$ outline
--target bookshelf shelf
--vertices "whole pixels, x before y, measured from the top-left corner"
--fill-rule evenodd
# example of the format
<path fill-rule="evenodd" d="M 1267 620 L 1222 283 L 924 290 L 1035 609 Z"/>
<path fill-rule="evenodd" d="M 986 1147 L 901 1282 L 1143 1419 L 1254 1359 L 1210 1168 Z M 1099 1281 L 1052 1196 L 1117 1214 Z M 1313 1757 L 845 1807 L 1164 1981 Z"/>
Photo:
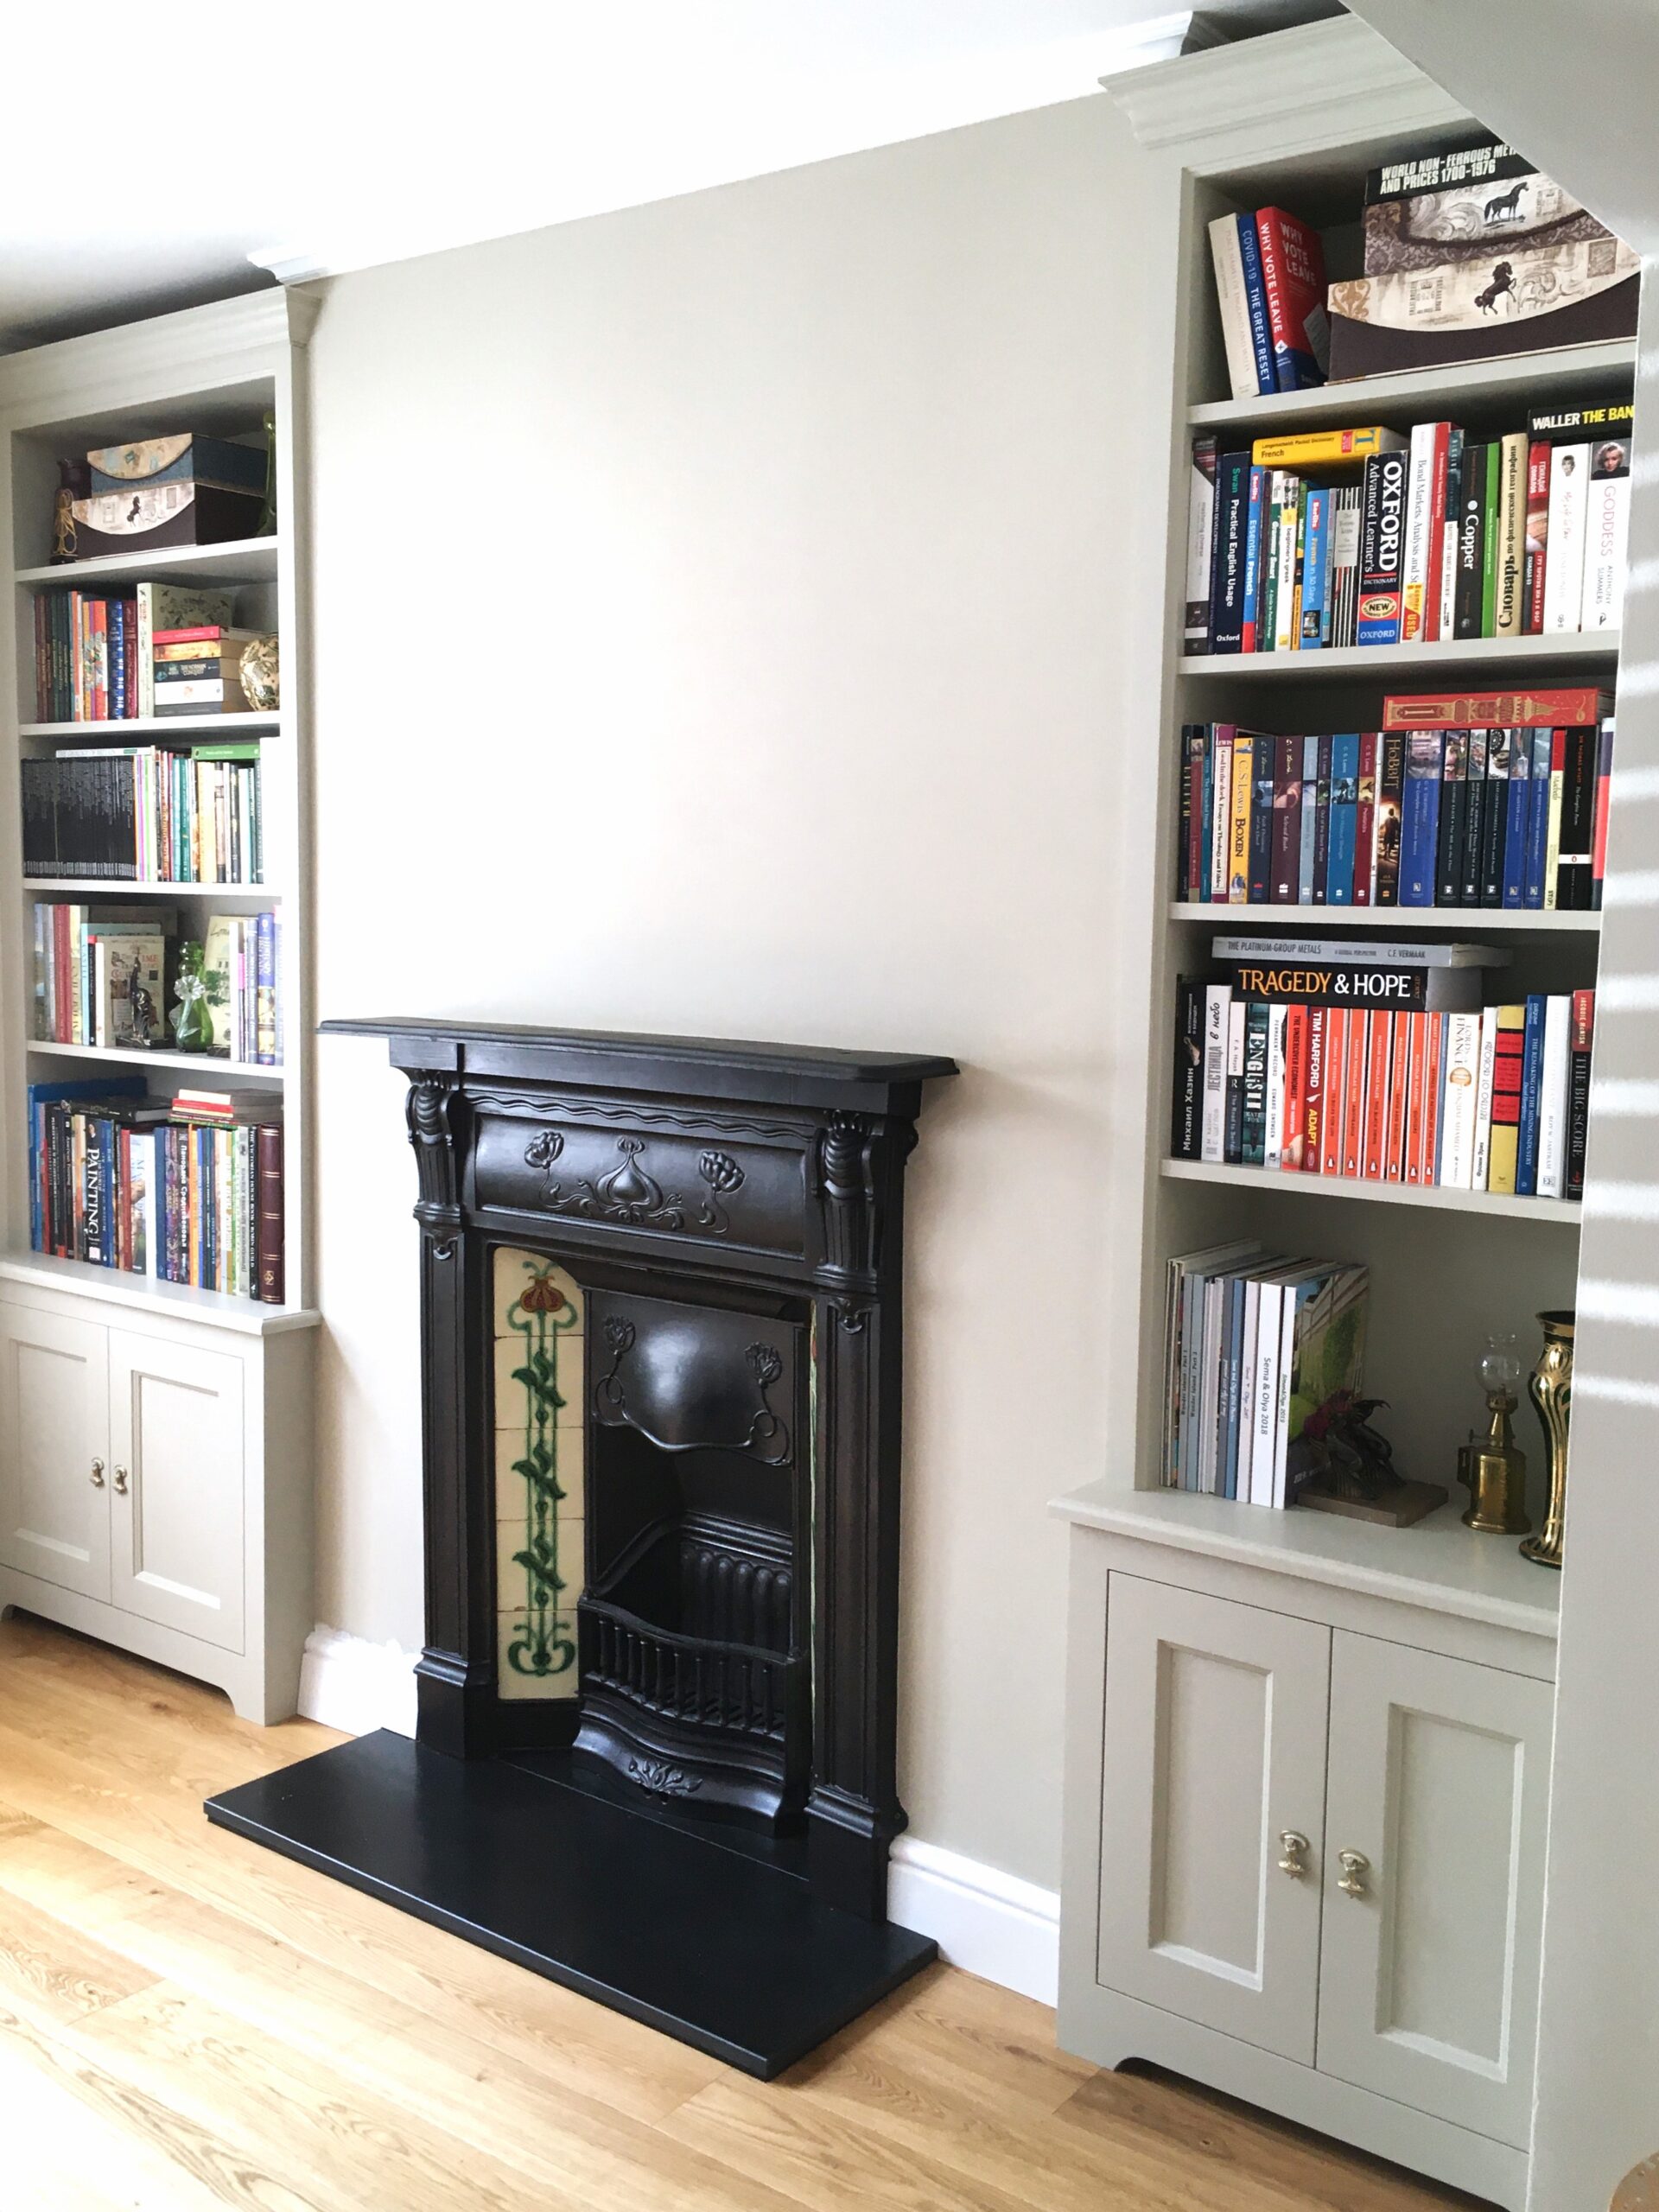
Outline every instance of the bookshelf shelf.
<path fill-rule="evenodd" d="M 227 741 L 275 734 L 281 728 L 280 715 L 248 712 L 157 718 L 138 717 L 92 722 L 81 721 L 22 723 L 18 734 L 22 738 L 95 741 L 101 745 L 127 743 L 149 744 L 170 737 L 219 734 Z"/>
<path fill-rule="evenodd" d="M 1247 681 L 1274 677 L 1306 679 L 1359 677 L 1408 671 L 1421 680 L 1440 676 L 1456 684 L 1460 671 L 1600 663 L 1611 676 L 1620 649 L 1618 632 L 1604 630 L 1506 639 L 1455 639 L 1427 645 L 1340 647 L 1308 652 L 1182 656 L 1177 664 L 1181 676 Z"/>
<path fill-rule="evenodd" d="M 78 562 L 26 567 L 13 570 L 13 584 L 28 588 L 41 586 L 78 587 L 135 582 L 159 576 L 178 583 L 272 582 L 277 579 L 282 546 L 278 535 L 199 547 L 175 547 L 130 555 L 100 556 Z"/>
<path fill-rule="evenodd" d="M 1596 933 L 1602 924 L 1600 912 L 1552 912 L 1483 909 L 1267 906 L 1171 901 L 1167 918 L 1173 922 L 1210 925 L 1236 933 L 1276 933 L 1292 936 L 1326 936 L 1333 931 L 1367 931 L 1402 938 L 1431 931 L 1475 942 L 1486 934 Z"/>
<path fill-rule="evenodd" d="M 257 1338 L 314 1327 L 321 1317 L 314 1308 L 276 1305 L 28 1250 L 0 1252 L 0 1281 L 97 1300 L 99 1303 L 167 1319 L 211 1323 L 213 1327 Z"/>
<path fill-rule="evenodd" d="M 30 1040 L 25 1049 L 31 1058 L 71 1058 L 130 1068 L 156 1068 L 213 1075 L 279 1087 L 284 1079 L 284 1069 L 280 1065 L 242 1062 L 219 1057 L 152 1049 L 102 1046 Z"/>
<path fill-rule="evenodd" d="M 1194 429 L 1254 427 L 1263 435 L 1294 429 L 1381 422 L 1389 427 L 1409 428 L 1410 422 L 1464 409 L 1485 408 L 1510 404 L 1522 411 L 1552 391 L 1578 391 L 1589 385 L 1628 384 L 1635 372 L 1636 347 L 1634 340 L 1595 344 L 1425 371 L 1387 375 L 1289 393 L 1196 404 L 1186 410 L 1186 421 Z"/>
<path fill-rule="evenodd" d="M 268 905 L 281 904 L 283 892 L 266 884 L 179 882 L 130 880 L 117 878 L 24 878 L 22 887 L 27 894 L 67 895 L 87 905 L 115 899 L 124 901 L 133 896 L 151 896 L 173 899 L 188 898 L 208 901 L 244 902 Z"/>
<path fill-rule="evenodd" d="M 1219 1185 L 1270 1192 L 1276 1196 L 1308 1196 L 1351 1199 L 1363 1203 L 1421 1207 L 1494 1218 L 1503 1217 L 1575 1227 L 1581 1222 L 1583 1209 L 1579 1202 L 1400 1184 L 1354 1178 L 1266 1171 L 1255 1167 L 1166 1159 L 1160 1163 L 1161 1176 L 1173 1180 Z"/>

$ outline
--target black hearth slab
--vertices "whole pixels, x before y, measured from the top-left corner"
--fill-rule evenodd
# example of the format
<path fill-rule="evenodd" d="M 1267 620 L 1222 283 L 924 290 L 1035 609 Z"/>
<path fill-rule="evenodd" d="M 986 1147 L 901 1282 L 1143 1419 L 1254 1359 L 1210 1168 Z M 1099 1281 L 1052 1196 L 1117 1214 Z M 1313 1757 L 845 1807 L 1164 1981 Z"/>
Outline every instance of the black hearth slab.
<path fill-rule="evenodd" d="M 594 1797 L 637 1818 L 688 1836 L 702 1847 L 721 1848 L 804 1883 L 809 1878 L 806 1840 L 800 1834 L 779 1835 L 745 1822 L 741 1817 L 721 1818 L 685 1811 L 675 1800 L 650 1797 L 605 1761 L 575 1750 L 524 1747 L 502 1751 L 497 1755 L 545 1783 Z"/>
<path fill-rule="evenodd" d="M 209 1819 L 625 2013 L 761 2079 L 772 2079 L 937 1956 L 935 1942 L 891 1924 L 874 1924 L 819 1903 L 792 1877 L 572 1789 L 554 1788 L 504 1759 L 457 1760 L 385 1730 L 325 1751 L 207 1801 Z"/>
<path fill-rule="evenodd" d="M 321 1034 L 385 1036 L 392 1065 L 406 1071 L 451 1071 L 474 1077 L 598 1084 L 607 1089 L 900 1114 L 912 1118 L 919 1108 L 921 1084 L 958 1072 L 955 1061 L 944 1057 L 626 1033 L 610 1033 L 410 1017 L 387 1016 L 330 1019 L 319 1025 Z"/>

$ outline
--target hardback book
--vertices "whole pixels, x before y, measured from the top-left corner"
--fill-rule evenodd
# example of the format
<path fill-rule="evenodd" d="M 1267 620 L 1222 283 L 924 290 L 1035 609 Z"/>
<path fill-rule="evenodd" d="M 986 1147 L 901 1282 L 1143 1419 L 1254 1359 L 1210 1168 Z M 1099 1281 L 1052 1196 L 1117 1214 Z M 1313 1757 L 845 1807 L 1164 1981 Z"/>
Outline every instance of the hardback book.
<path fill-rule="evenodd" d="M 1230 213 L 1212 220 L 1208 226 L 1222 329 L 1232 396 L 1236 399 L 1255 397 L 1274 386 L 1262 385 L 1254 337 L 1250 302 L 1246 291 L 1241 226 L 1250 223 L 1251 218 Z"/>
<path fill-rule="evenodd" d="M 1380 741 L 1375 836 L 1375 903 L 1381 907 L 1399 905 L 1407 736 L 1402 733 L 1384 732 Z"/>
<path fill-rule="evenodd" d="M 1211 594 L 1214 566 L 1216 480 L 1218 461 L 1218 440 L 1212 435 L 1200 435 L 1192 440 L 1190 483 L 1184 648 L 1188 654 L 1203 654 L 1210 650 Z"/>
<path fill-rule="evenodd" d="M 1497 638 L 1517 637 L 1524 633 L 1524 572 L 1528 442 L 1522 434 L 1510 434 L 1497 442 L 1499 478 L 1497 507 L 1494 615 L 1491 633 Z"/>
<path fill-rule="evenodd" d="M 1528 728 L 1548 727 L 1595 721 L 1612 712 L 1612 694 L 1592 687 L 1544 690 L 1397 694 L 1384 696 L 1382 721 L 1385 731 L 1501 725 Z"/>
<path fill-rule="evenodd" d="M 1412 732 L 1407 739 L 1404 790 L 1402 810 L 1399 903 L 1403 906 L 1430 906 L 1435 903 L 1439 823 L 1442 768 L 1442 739 L 1439 733 Z"/>
<path fill-rule="evenodd" d="M 1465 765 L 1465 800 L 1456 873 L 1457 904 L 1473 907 L 1481 904 L 1481 868 L 1486 809 L 1489 757 L 1489 734 L 1484 728 L 1468 731 Z M 1444 741 L 1449 750 L 1454 741 L 1454 734 L 1447 733 Z"/>
<path fill-rule="evenodd" d="M 1507 819 L 1503 846 L 1501 906 L 1508 910 L 1521 910 L 1527 906 L 1526 878 L 1530 808 L 1531 733 L 1523 728 L 1503 731 L 1503 734 L 1508 741 Z"/>
<path fill-rule="evenodd" d="M 1323 250 L 1319 233 L 1280 207 L 1269 207 L 1257 212 L 1255 224 L 1273 367 L 1273 389 L 1282 392 L 1324 384 L 1328 366 L 1329 354 Z"/>
<path fill-rule="evenodd" d="M 1547 572 L 1548 503 L 1552 448 L 1547 440 L 1534 436 L 1529 448 L 1525 537 L 1524 600 L 1523 632 L 1540 635 L 1543 629 L 1543 606 Z"/>
<path fill-rule="evenodd" d="M 1470 942 L 1438 943 L 1370 938 L 1358 940 L 1319 937 L 1217 934 L 1211 941 L 1212 956 L 1220 963 L 1276 962 L 1304 964 L 1332 963 L 1424 969 L 1496 969 L 1510 965 L 1510 951 Z"/>
<path fill-rule="evenodd" d="M 1360 733 L 1355 818 L 1356 864 L 1352 901 L 1357 906 L 1370 906 L 1376 905 L 1376 823 L 1379 732 Z"/>
<path fill-rule="evenodd" d="M 1585 565 L 1581 594 L 1580 627 L 1587 631 L 1619 627 L 1625 588 L 1631 448 L 1630 438 L 1599 440 L 1590 449 L 1585 524 Z"/>
<path fill-rule="evenodd" d="M 1585 1179 L 1595 991 L 1581 988 L 1572 993 L 1569 1039 L 1569 1065 L 1563 1195 L 1571 1199 L 1582 1198 Z"/>
<path fill-rule="evenodd" d="M 1557 445 L 1552 455 L 1547 539 L 1553 556 L 1547 563 L 1543 598 L 1543 632 L 1576 632 L 1580 627 L 1585 569 L 1591 448 L 1587 442 Z"/>
<path fill-rule="evenodd" d="M 1562 911 L 1590 911 L 1594 856 L 1594 817 L 1599 764 L 1599 732 L 1593 728 L 1574 728 L 1561 733 L 1563 760 L 1560 816 L 1556 863 L 1556 906 Z"/>
<path fill-rule="evenodd" d="M 1478 1007 L 1481 999 L 1481 970 L 1474 968 L 1325 960 L 1306 961 L 1281 957 L 1232 960 L 1232 989 L 1241 999 L 1272 1005 L 1281 1003 L 1306 1006 L 1378 1006 L 1440 1012 Z"/>
<path fill-rule="evenodd" d="M 1482 586 L 1484 569 L 1487 446 L 1483 443 L 1466 447 L 1456 511 L 1457 537 L 1454 594 L 1453 634 L 1459 639 L 1476 638 L 1482 633 Z"/>
<path fill-rule="evenodd" d="M 1401 433 L 1381 426 L 1369 425 L 1356 428 L 1297 432 L 1267 436 L 1255 440 L 1251 448 L 1251 461 L 1260 466 L 1294 470 L 1361 468 L 1366 458 L 1373 453 L 1398 452 L 1407 449 L 1408 441 Z"/>
<path fill-rule="evenodd" d="M 1440 783 L 1436 848 L 1431 898 L 1426 901 L 1408 896 L 1404 903 L 1453 906 L 1463 903 L 1461 886 L 1468 808 L 1469 732 L 1453 731 L 1440 734 L 1438 739 Z"/>
<path fill-rule="evenodd" d="M 1499 1006 L 1495 1011 L 1490 1128 L 1486 1188 L 1493 1193 L 1513 1193 L 1516 1191 L 1520 1110 L 1526 1012 L 1524 1002 Z"/>

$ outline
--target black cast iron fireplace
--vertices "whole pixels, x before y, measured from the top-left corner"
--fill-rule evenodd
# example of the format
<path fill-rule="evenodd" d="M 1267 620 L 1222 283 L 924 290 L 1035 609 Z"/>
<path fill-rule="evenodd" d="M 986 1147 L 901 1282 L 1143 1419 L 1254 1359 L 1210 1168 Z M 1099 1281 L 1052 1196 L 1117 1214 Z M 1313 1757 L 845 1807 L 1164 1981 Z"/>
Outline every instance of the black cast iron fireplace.
<path fill-rule="evenodd" d="M 427 1620 L 416 1743 L 381 1732 L 209 1801 L 209 1815 L 763 2075 L 774 2074 L 932 1955 L 933 1945 L 886 1921 L 887 1852 L 905 1821 L 895 1783 L 902 1176 L 925 1080 L 956 1071 L 949 1059 L 385 1019 L 323 1025 L 337 1033 L 383 1035 L 410 1083 L 407 1120 L 419 1177 Z"/>

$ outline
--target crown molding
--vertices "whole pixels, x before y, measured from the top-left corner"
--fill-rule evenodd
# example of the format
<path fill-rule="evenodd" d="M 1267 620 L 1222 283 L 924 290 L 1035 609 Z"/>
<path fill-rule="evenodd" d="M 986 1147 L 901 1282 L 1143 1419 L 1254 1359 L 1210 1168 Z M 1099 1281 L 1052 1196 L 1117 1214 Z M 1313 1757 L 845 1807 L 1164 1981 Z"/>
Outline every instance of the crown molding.
<path fill-rule="evenodd" d="M 86 408 L 141 400 L 147 389 L 176 390 L 181 370 L 207 384 L 271 373 L 280 353 L 308 343 L 321 305 L 319 296 L 274 287 L 52 343 L 0 358 L 0 408 L 14 423 L 51 418 Z"/>
<path fill-rule="evenodd" d="M 1104 77 L 1102 85 L 1129 122 L 1138 142 L 1150 149 L 1175 151 L 1194 173 L 1212 173 L 1243 161 L 1281 158 L 1357 138 L 1436 128 L 1468 120 L 1467 111 L 1357 17 L 1344 15 Z"/>

